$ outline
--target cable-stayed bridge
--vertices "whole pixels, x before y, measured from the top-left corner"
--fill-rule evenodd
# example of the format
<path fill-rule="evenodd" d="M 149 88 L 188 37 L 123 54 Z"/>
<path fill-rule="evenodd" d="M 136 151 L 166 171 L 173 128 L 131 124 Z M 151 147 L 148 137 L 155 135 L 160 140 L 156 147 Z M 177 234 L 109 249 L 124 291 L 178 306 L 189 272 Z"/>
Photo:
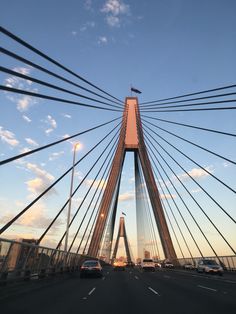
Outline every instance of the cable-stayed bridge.
<path fill-rule="evenodd" d="M 83 142 L 83 136 L 91 135 L 96 141 L 84 152 L 79 150 L 78 159 L 75 145 L 73 163 L 56 178 L 49 178 L 47 186 L 42 189 L 15 213 L 8 216 L 1 216 L 0 224 L 0 281 L 3 287 L 3 301 L 7 308 L 8 293 L 14 295 L 11 283 L 24 281 L 23 289 L 28 293 L 32 291 L 32 300 L 37 297 L 34 289 L 39 289 L 40 298 L 45 298 L 44 291 L 45 283 L 51 296 L 63 294 L 63 288 L 58 287 L 63 281 L 64 289 L 72 291 L 65 298 L 75 298 L 74 291 L 79 286 L 79 298 L 87 302 L 92 295 L 97 304 L 101 303 L 102 296 L 112 290 L 114 294 L 107 302 L 106 310 L 113 303 L 118 313 L 132 297 L 136 302 L 132 309 L 138 313 L 142 310 L 160 307 L 171 313 L 183 296 L 181 292 L 190 298 L 185 305 L 192 303 L 196 296 L 201 299 L 194 310 L 199 311 L 204 305 L 207 313 L 221 311 L 228 306 L 228 314 L 234 308 L 233 293 L 236 281 L 234 274 L 236 266 L 235 241 L 236 237 L 235 218 L 235 124 L 227 125 L 227 115 L 235 115 L 234 97 L 236 85 L 224 86 L 140 103 L 137 97 L 127 97 L 123 100 L 116 97 L 65 66 L 29 43 L 4 28 L 0 28 L 1 33 L 14 43 L 31 53 L 33 58 L 24 58 L 21 53 L 1 47 L 1 53 L 6 61 L 0 65 L 1 73 L 9 77 L 0 87 L 4 97 L 22 96 L 47 101 L 47 106 L 63 104 L 75 107 L 78 112 L 87 109 L 102 117 L 104 112 L 111 118 L 95 125 L 91 114 L 86 117 L 88 128 L 62 137 L 56 141 L 43 144 L 15 155 L 4 157 L 0 162 L 1 169 L 5 172 L 13 165 L 21 165 L 36 169 L 33 157 L 71 141 Z M 142 274 L 139 267 L 115 274 L 111 270 L 109 264 L 117 256 L 119 237 L 124 237 L 125 254 L 128 262 L 136 262 L 147 257 L 173 263 L 175 270 L 162 269 L 154 274 Z M 125 178 L 125 161 L 132 152 L 134 180 L 133 212 L 125 210 L 126 227 L 120 223 L 117 240 L 114 233 L 118 225 L 122 183 Z M 104 261 L 107 271 L 101 282 L 94 279 L 91 283 L 78 280 L 76 288 L 69 277 L 72 273 L 76 280 L 82 261 L 93 258 Z M 22 223 L 40 211 L 38 205 L 43 199 L 46 208 L 53 208 L 54 217 L 50 214 L 46 228 L 38 228 L 33 237 L 21 236 Z M 224 268 L 225 274 L 223 280 L 184 271 L 183 267 L 187 262 L 196 267 L 198 261 L 206 258 L 214 260 Z M 34 76 L 11 66 L 12 60 L 30 67 L 43 76 Z M 25 183 L 16 181 L 9 183 L 8 188 L 21 189 Z M 193 123 L 175 118 L 179 114 L 191 115 Z M 15 80 L 36 85 L 35 89 L 25 88 L 23 83 L 16 87 Z M 213 128 L 215 115 L 222 114 L 222 123 Z M 53 202 L 49 195 L 57 195 L 59 190 L 61 203 Z M 83 311 L 94 310 L 93 305 L 82 304 Z M 84 170 L 79 180 L 75 180 L 77 168 Z M 214 308 L 208 307 L 208 297 L 214 299 Z M 16 302 L 27 309 L 23 297 Z M 134 220 L 135 230 L 128 223 L 129 216 Z M 53 237 L 55 246 L 50 246 L 48 239 Z M 1 138 L 6 140 L 6 135 L 1 128 Z M 37 168 L 36 172 L 42 176 L 46 173 Z M 173 299 L 173 304 L 168 304 L 168 295 Z M 51 66 L 41 65 L 42 59 Z M 185 308 L 178 313 L 190 313 Z M 216 172 L 212 164 L 219 165 Z M 49 305 L 44 311 L 52 311 Z M 210 115 L 209 126 L 206 118 Z M 31 222 L 30 229 L 35 230 Z M 61 274 L 61 281 L 56 275 Z M 78 205 L 73 201 L 79 199 Z M 133 232 L 137 239 L 133 240 Z"/>

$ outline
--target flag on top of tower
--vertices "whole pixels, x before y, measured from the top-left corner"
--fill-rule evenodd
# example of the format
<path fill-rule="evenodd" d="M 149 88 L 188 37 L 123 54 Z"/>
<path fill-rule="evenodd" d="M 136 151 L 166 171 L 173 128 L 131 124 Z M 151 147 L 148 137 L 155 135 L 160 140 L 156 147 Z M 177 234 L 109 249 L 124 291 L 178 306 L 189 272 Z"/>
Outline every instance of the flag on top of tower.
<path fill-rule="evenodd" d="M 143 93 L 141 91 L 135 88 L 131 87 L 131 92 L 134 92 L 139 94 Z"/>
<path fill-rule="evenodd" d="M 126 216 L 126 215 L 123 211 L 122 214 Z"/>

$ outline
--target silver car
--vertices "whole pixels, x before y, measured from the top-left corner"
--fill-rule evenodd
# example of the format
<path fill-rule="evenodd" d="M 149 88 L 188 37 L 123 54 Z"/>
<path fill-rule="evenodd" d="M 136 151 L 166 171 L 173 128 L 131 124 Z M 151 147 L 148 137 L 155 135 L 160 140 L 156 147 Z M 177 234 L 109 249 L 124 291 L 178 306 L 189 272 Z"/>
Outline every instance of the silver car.
<path fill-rule="evenodd" d="M 215 260 L 203 259 L 199 261 L 196 269 L 198 273 L 199 272 L 213 274 L 217 274 L 221 276 L 223 275 L 223 269 Z"/>

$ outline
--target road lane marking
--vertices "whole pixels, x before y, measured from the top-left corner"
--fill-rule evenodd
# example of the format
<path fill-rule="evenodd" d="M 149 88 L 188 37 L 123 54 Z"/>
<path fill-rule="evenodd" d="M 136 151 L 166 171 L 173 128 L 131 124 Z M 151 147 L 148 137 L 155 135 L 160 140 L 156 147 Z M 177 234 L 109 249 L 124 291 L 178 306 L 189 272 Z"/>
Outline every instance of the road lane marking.
<path fill-rule="evenodd" d="M 105 280 L 105 277 L 103 277 L 102 280 Z"/>
<path fill-rule="evenodd" d="M 212 291 L 217 292 L 217 290 L 215 289 L 204 286 L 198 285 L 198 287 Z"/>
<path fill-rule="evenodd" d="M 162 277 L 169 279 L 170 277 L 171 276 L 165 275 Z"/>
<path fill-rule="evenodd" d="M 95 287 L 87 294 L 90 295 L 95 291 L 96 287 Z"/>
<path fill-rule="evenodd" d="M 109 272 L 106 273 L 109 274 Z"/>
<path fill-rule="evenodd" d="M 139 280 L 138 279 L 140 278 L 136 276 L 135 275 L 135 279 Z"/>
<path fill-rule="evenodd" d="M 152 288 L 150 287 L 147 288 L 155 294 L 159 296 L 160 296 L 160 294 Z"/>

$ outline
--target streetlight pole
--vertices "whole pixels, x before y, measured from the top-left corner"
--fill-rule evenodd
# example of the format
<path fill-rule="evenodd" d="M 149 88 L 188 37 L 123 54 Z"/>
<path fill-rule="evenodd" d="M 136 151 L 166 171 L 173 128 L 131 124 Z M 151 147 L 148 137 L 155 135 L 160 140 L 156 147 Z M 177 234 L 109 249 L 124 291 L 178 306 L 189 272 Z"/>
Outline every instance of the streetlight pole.
<path fill-rule="evenodd" d="M 77 147 L 80 143 L 79 142 L 74 145 L 73 154 L 73 162 L 71 178 L 70 190 L 69 201 L 67 217 L 67 225 L 66 229 L 65 244 L 64 251 L 67 252 L 68 241 L 69 233 L 69 228 L 71 212 L 71 207 L 72 197 L 73 189 L 74 173 L 75 157 L 76 153 L 76 149 Z"/>

